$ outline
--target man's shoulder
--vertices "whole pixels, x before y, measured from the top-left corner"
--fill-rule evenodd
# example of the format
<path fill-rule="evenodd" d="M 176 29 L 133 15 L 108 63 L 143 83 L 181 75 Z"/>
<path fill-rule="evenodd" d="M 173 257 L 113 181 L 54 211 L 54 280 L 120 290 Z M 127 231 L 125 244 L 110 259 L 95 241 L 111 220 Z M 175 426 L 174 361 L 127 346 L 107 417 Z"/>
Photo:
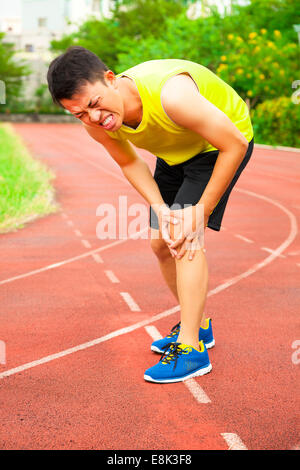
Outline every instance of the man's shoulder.
<path fill-rule="evenodd" d="M 199 92 L 198 88 L 195 82 L 188 72 L 182 72 L 178 74 L 171 76 L 164 84 L 162 88 L 161 95 L 161 99 L 166 104 L 172 101 L 172 102 L 180 100 L 187 90 L 191 90 Z"/>
<path fill-rule="evenodd" d="M 188 64 L 192 64 L 197 65 L 197 64 L 181 59 L 154 59 L 148 61 L 142 62 L 118 74 L 118 76 L 130 74 L 138 76 L 149 76 L 153 77 L 157 76 L 157 77 L 168 72 L 173 69 L 180 68 L 185 68 Z"/>

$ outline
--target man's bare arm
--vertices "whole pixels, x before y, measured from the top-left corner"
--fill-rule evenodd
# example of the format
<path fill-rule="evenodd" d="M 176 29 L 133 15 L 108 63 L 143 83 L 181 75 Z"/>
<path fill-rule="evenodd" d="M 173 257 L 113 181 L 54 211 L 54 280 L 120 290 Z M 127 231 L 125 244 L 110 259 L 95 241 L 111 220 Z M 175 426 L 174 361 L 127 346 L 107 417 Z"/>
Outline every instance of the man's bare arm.
<path fill-rule="evenodd" d="M 147 164 L 138 154 L 132 144 L 128 141 L 118 141 L 112 138 L 104 132 L 102 128 L 97 129 L 84 125 L 85 129 L 93 139 L 102 144 L 111 156 L 119 165 L 124 175 L 131 184 L 154 209 L 164 204 L 161 194 L 157 185 Z"/>
<path fill-rule="evenodd" d="M 206 214 L 210 214 L 228 187 L 244 156 L 248 147 L 248 141 L 239 130 L 225 114 L 200 94 L 193 80 L 187 75 L 177 75 L 168 80 L 163 88 L 161 97 L 164 108 L 168 116 L 177 124 L 181 126 L 192 130 L 197 133 L 219 150 L 219 154 L 213 172 L 199 203 L 204 204 L 204 210 Z"/>

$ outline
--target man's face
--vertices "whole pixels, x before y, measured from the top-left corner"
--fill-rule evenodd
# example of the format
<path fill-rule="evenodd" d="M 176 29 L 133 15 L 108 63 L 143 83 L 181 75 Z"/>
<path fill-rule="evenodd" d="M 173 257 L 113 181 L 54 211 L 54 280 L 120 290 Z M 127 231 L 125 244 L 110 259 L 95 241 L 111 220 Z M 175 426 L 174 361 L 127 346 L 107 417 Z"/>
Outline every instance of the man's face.
<path fill-rule="evenodd" d="M 80 90 L 77 94 L 73 95 L 71 99 L 62 99 L 61 104 L 76 117 L 89 126 L 97 128 L 100 126 L 104 129 L 111 131 L 116 131 L 122 126 L 124 115 L 124 107 L 122 98 L 120 94 L 115 76 L 112 71 L 107 71 L 104 75 L 105 82 L 107 86 L 100 80 L 94 83 L 87 82 Z"/>

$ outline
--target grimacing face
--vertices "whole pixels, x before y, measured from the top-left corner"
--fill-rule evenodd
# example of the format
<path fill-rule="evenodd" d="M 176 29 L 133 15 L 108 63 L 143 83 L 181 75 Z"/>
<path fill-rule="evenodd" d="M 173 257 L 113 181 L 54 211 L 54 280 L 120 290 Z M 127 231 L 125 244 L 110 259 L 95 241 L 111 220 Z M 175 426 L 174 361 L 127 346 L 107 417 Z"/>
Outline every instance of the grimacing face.
<path fill-rule="evenodd" d="M 124 117 L 124 106 L 122 97 L 118 88 L 117 80 L 113 72 L 109 70 L 104 73 L 104 79 L 107 86 L 100 80 L 93 83 L 88 82 L 82 87 L 78 93 L 73 95 L 71 99 L 60 99 L 61 105 L 88 126 L 97 128 L 101 127 L 110 131 L 117 131 L 122 125 Z"/>

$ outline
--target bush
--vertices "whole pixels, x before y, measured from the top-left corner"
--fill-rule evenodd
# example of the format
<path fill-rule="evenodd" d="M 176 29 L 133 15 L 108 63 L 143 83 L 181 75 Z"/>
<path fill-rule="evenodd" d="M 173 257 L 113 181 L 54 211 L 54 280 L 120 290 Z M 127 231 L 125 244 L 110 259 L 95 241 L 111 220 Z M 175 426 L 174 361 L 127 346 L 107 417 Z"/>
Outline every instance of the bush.
<path fill-rule="evenodd" d="M 251 116 L 254 132 L 255 142 L 264 144 L 296 147 L 300 147 L 299 122 L 300 124 L 300 105 L 293 103 L 290 97 L 281 97 L 271 100 L 267 100 L 257 106 L 255 109 L 251 110 Z"/>
<path fill-rule="evenodd" d="M 41 114 L 67 114 L 65 110 L 58 106 L 53 103 L 50 93 L 46 84 L 41 84 L 36 90 L 34 96 L 35 100 L 34 101 L 34 112 Z"/>
<path fill-rule="evenodd" d="M 48 90 L 48 86 L 46 84 L 42 84 L 35 90 L 33 98 L 28 99 L 23 97 L 16 100 L 12 103 L 11 101 L 11 106 L 1 107 L 0 112 L 7 114 L 68 114 L 65 110 L 58 106 L 53 103 L 51 96 Z"/>
<path fill-rule="evenodd" d="M 5 83 L 6 99 L 6 103 L 1 105 L 0 112 L 4 112 L 14 107 L 19 98 L 21 98 L 24 85 L 24 79 L 31 71 L 24 61 L 16 58 L 13 44 L 6 43 L 4 39 L 6 34 L 0 32 L 0 80 Z"/>
<path fill-rule="evenodd" d="M 54 173 L 38 160 L 32 158 L 22 141 L 10 125 L 0 125 L 0 184 L 1 188 L 0 195 L 0 233 L 4 233 L 17 228 L 22 228 L 26 222 L 42 216 L 56 212 L 58 207 L 54 200 L 54 190 L 51 183 L 55 177 Z"/>

